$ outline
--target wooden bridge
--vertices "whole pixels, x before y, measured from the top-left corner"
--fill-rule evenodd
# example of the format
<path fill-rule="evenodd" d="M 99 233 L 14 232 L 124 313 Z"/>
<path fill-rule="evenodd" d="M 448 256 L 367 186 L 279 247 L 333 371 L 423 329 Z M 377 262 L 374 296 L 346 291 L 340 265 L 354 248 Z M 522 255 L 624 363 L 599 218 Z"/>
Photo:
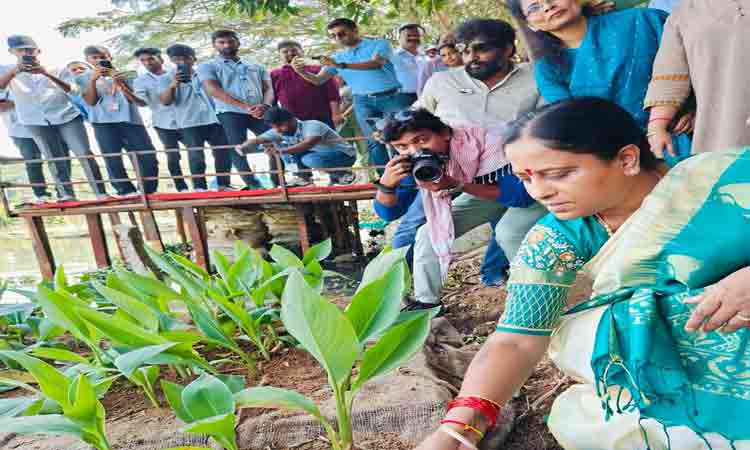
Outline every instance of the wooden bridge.
<path fill-rule="evenodd" d="M 137 184 L 138 194 L 125 197 L 115 197 L 99 200 L 81 200 L 11 207 L 8 194 L 12 190 L 28 190 L 35 186 L 54 186 L 55 183 L 32 184 L 3 182 L 0 173 L 0 202 L 11 217 L 19 217 L 25 221 L 43 278 L 52 279 L 57 266 L 44 223 L 44 217 L 84 215 L 87 224 L 92 250 L 98 268 L 110 267 L 111 263 L 102 216 L 107 217 L 113 228 L 121 223 L 123 212 L 133 226 L 137 226 L 136 214 L 140 220 L 140 228 L 146 241 L 158 249 L 163 250 L 161 235 L 153 211 L 173 210 L 177 232 L 183 242 L 192 241 L 196 263 L 209 271 L 210 263 L 204 208 L 216 207 L 246 208 L 250 205 L 294 205 L 302 251 L 310 247 L 310 219 L 318 217 L 323 225 L 324 237 L 331 237 L 337 252 L 352 252 L 363 257 L 357 201 L 374 199 L 376 188 L 371 184 L 298 187 L 287 186 L 284 177 L 284 166 L 276 152 L 270 161 L 271 170 L 254 174 L 275 174 L 279 181 L 279 187 L 269 189 L 145 194 L 142 183 L 147 180 L 173 179 L 171 176 L 142 177 L 135 162 L 139 155 L 177 151 L 203 151 L 211 148 L 174 149 L 131 152 L 133 178 L 128 178 Z M 87 158 L 104 158 L 101 154 L 85 157 L 75 156 L 28 161 L 18 158 L 5 158 L 0 161 L 0 167 L 35 162 L 47 164 L 57 161 L 69 161 Z M 200 175 L 183 175 L 184 179 L 222 175 L 244 175 L 248 172 L 210 173 Z M 316 171 L 326 172 L 339 169 L 367 171 L 375 167 L 334 168 Z M 72 180 L 61 184 L 86 185 L 87 180 Z M 227 145 L 226 151 L 234 151 Z"/>

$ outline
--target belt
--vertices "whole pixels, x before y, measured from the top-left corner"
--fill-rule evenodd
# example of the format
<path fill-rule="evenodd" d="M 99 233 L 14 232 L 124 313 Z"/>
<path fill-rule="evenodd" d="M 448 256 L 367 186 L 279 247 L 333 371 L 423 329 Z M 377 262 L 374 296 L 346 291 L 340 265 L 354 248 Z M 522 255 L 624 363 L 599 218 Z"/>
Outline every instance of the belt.
<path fill-rule="evenodd" d="M 399 92 L 399 88 L 393 88 L 388 90 L 380 92 L 374 93 L 366 94 L 362 95 L 366 97 L 375 98 L 389 96 L 395 94 Z"/>

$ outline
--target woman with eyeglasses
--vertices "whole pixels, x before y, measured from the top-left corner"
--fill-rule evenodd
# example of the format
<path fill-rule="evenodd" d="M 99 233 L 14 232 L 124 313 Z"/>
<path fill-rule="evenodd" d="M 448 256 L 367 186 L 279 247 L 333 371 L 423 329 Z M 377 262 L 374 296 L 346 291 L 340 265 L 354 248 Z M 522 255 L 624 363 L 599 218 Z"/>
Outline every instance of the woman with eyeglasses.
<path fill-rule="evenodd" d="M 473 450 L 502 418 L 501 409 L 524 384 L 546 353 L 576 383 L 556 397 L 546 424 L 558 442 L 565 450 L 750 450 L 750 388 L 747 380 L 750 370 L 750 269 L 746 249 L 750 226 L 747 220 L 750 192 L 750 150 L 699 154 L 670 169 L 653 156 L 643 130 L 622 107 L 598 97 L 583 97 L 556 102 L 517 123 L 505 143 L 506 155 L 529 194 L 551 211 L 528 232 L 512 266 L 503 316 L 469 367 L 457 398 L 449 403 L 444 421 L 416 450 Z M 589 297 L 574 294 L 578 279 L 593 280 L 593 294 Z"/>
<path fill-rule="evenodd" d="M 667 13 L 660 10 L 645 8 L 631 8 L 604 14 L 596 14 L 592 7 L 577 0 L 506 0 L 525 37 L 532 57 L 535 61 L 534 71 L 540 93 L 547 103 L 578 96 L 595 96 L 611 100 L 627 110 L 644 130 L 648 127 L 648 112 L 643 109 L 643 101 L 649 85 L 654 59 L 658 50 Z M 688 117 L 672 124 L 673 133 L 688 133 L 691 129 L 691 122 Z M 689 152 L 689 137 L 682 135 L 679 146 L 681 153 Z"/>

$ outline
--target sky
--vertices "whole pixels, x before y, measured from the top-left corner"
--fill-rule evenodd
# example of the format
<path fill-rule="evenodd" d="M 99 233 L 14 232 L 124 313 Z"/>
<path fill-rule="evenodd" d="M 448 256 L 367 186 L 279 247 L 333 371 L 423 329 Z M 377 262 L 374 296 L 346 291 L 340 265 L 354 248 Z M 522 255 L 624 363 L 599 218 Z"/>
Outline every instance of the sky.
<path fill-rule="evenodd" d="M 55 29 L 61 22 L 72 18 L 93 16 L 102 11 L 110 9 L 110 0 L 3 0 L 3 12 L 0 17 L 0 64 L 15 64 L 15 58 L 7 52 L 7 36 L 15 34 L 23 34 L 32 36 L 41 49 L 40 60 L 43 65 L 50 67 L 60 67 L 71 61 L 83 59 L 82 50 L 86 45 L 103 44 L 110 35 L 104 32 L 83 33 L 77 38 L 65 38 Z M 18 152 L 8 137 L 4 125 L 0 121 L 0 155 L 11 156 L 18 156 Z"/>

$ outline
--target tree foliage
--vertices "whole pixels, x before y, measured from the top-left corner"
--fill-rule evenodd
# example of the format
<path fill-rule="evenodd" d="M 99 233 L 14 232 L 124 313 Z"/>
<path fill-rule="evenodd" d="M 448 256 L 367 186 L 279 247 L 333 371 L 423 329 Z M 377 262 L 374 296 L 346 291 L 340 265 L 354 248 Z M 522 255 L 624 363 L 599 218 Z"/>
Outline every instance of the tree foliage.
<path fill-rule="evenodd" d="M 120 64 L 133 63 L 132 50 L 144 46 L 164 47 L 177 42 L 186 43 L 195 47 L 202 57 L 212 53 L 210 33 L 219 29 L 232 29 L 238 31 L 243 39 L 241 53 L 251 55 L 252 59 L 268 65 L 277 65 L 277 59 L 274 43 L 282 39 L 294 39 L 300 41 L 308 54 L 325 53 L 334 49 L 333 43 L 326 37 L 325 24 L 336 17 L 348 17 L 358 22 L 364 35 L 395 38 L 399 22 L 412 21 L 423 24 L 427 32 L 426 40 L 433 40 L 462 21 L 472 17 L 495 17 L 507 19 L 508 15 L 501 2 L 488 2 L 480 0 L 216 0 L 111 0 L 111 8 L 94 16 L 71 19 L 58 25 L 58 29 L 64 36 L 75 36 L 85 31 L 100 30 L 118 33 L 109 42 Z"/>

